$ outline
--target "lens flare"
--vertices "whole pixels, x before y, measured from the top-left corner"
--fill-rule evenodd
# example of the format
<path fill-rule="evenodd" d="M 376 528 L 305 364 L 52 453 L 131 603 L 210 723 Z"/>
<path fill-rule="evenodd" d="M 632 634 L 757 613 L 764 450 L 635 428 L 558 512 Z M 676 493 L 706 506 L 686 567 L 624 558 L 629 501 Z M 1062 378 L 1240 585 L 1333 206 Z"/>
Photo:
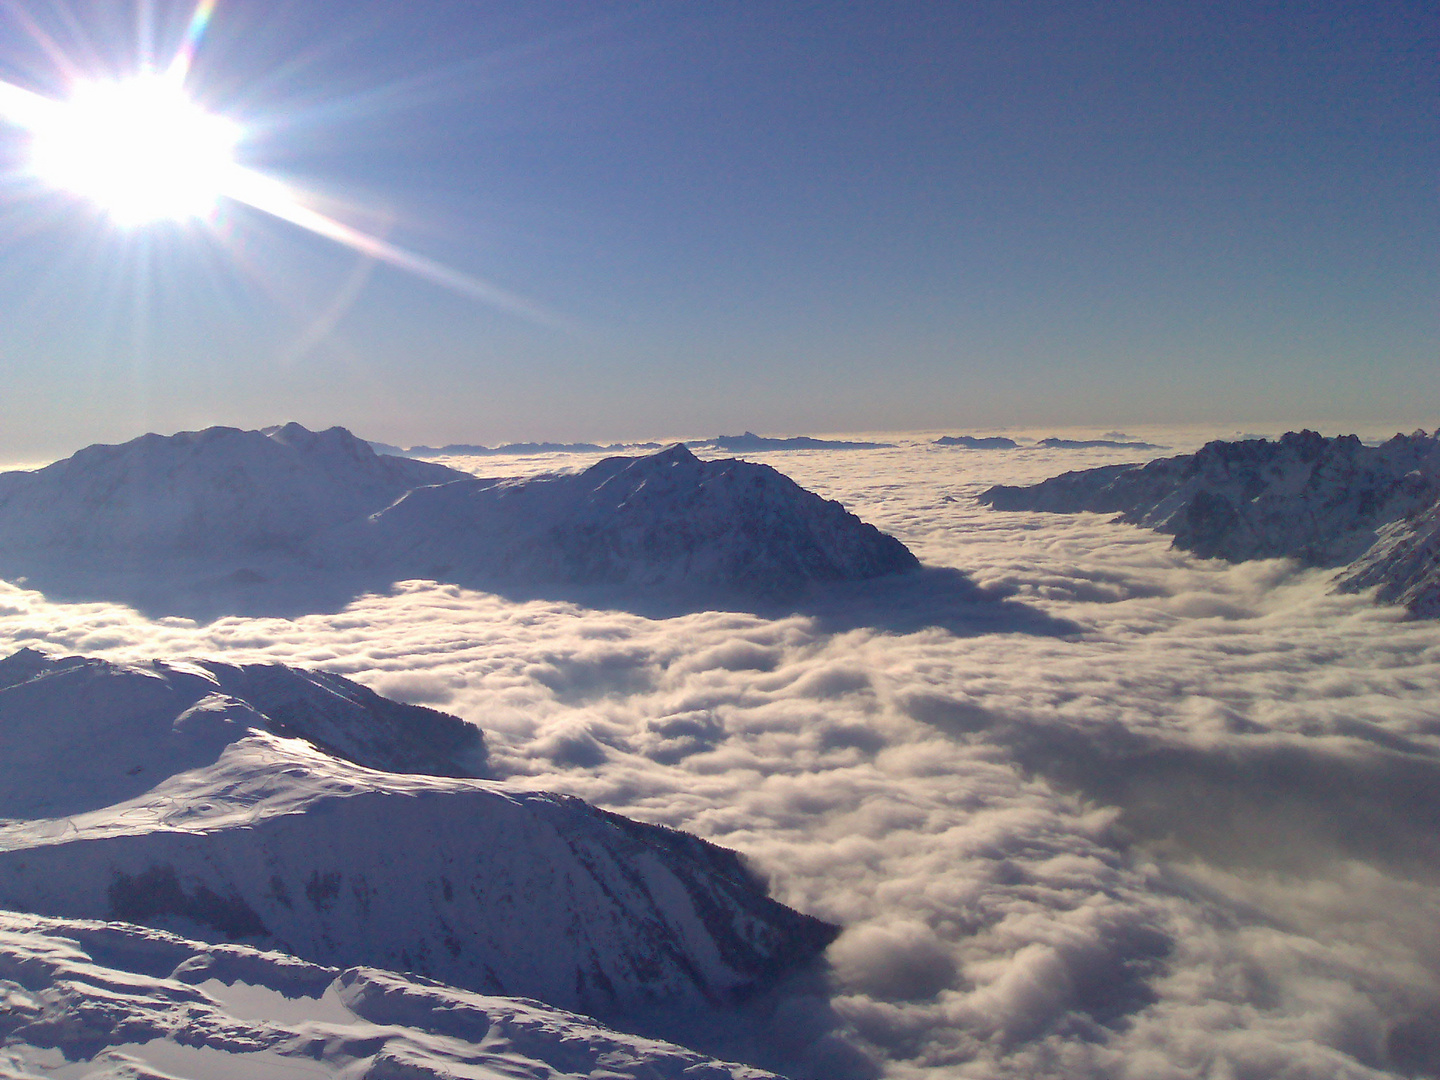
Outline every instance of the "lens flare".
<path fill-rule="evenodd" d="M 33 128 L 29 167 L 40 180 L 93 201 L 118 223 L 127 226 L 207 216 L 232 184 L 237 167 L 233 156 L 242 131 L 237 123 L 203 111 L 174 80 L 152 72 L 125 81 L 78 84 L 69 99 Z"/>
<path fill-rule="evenodd" d="M 478 278 L 354 228 L 315 209 L 316 200 L 289 183 L 240 164 L 235 154 L 245 131 L 239 123 L 203 109 L 186 90 L 194 62 L 216 8 L 216 0 L 198 0 L 177 51 L 167 64 L 121 80 L 86 80 L 35 25 L 30 32 L 43 41 L 72 86 L 68 98 L 55 99 L 0 80 L 0 123 L 22 130 L 29 138 L 28 173 L 47 187 L 67 191 L 93 202 L 117 225 L 130 229 L 161 221 L 206 220 L 225 199 L 246 206 L 409 273 L 537 323 L 563 328 L 565 321 L 525 299 Z"/>

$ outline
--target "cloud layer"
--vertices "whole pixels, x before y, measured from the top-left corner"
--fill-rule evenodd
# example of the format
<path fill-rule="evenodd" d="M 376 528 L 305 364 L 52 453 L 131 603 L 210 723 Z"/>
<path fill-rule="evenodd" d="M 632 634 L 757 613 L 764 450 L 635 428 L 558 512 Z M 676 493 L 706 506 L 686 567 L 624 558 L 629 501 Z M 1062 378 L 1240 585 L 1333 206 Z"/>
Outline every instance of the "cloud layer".
<path fill-rule="evenodd" d="M 148 620 L 115 605 L 56 605 L 21 586 L 0 586 L 0 642 L 122 658 L 193 655 L 323 666 L 402 699 L 451 710 L 485 728 L 493 767 L 519 787 L 561 789 L 638 818 L 684 828 L 744 852 L 769 876 L 777 899 L 848 928 L 830 950 L 828 982 L 802 984 L 755 1008 L 770 1017 L 749 1056 L 826 1075 L 865 1075 L 862 1053 L 893 1077 L 1277 1075 L 1314 1078 L 1412 1075 L 1440 1068 L 1440 885 L 1433 870 L 1440 809 L 1440 625 L 1409 622 L 1364 597 L 1330 595 L 1328 574 L 1276 561 L 1228 566 L 1169 550 L 1168 539 L 1091 515 L 1000 514 L 974 505 L 973 494 L 994 483 L 1029 483 L 1062 471 L 1128 459 L 1124 449 L 969 451 L 931 446 L 919 436 L 882 451 L 790 452 L 760 458 L 902 539 L 928 565 L 958 567 L 1058 621 L 1044 633 L 1011 625 L 879 630 L 861 620 L 707 612 L 662 620 L 547 601 L 522 602 L 416 581 L 333 614 L 290 619 Z M 1142 437 L 1188 451 L 1214 433 L 1142 432 Z M 582 464 L 570 456 L 507 460 L 518 472 Z M 696 1033 L 732 1055 L 723 1035 Z"/>

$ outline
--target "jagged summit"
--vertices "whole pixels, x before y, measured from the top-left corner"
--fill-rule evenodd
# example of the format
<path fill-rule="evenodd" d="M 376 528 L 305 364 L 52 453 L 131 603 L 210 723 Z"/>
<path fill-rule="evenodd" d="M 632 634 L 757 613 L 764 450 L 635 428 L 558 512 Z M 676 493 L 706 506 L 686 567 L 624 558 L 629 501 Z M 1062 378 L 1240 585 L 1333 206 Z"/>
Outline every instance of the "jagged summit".
<path fill-rule="evenodd" d="M 633 470 L 638 470 L 635 474 L 658 475 L 676 467 L 697 470 L 703 468 L 703 463 L 685 444 L 677 442 L 652 453 L 637 457 L 622 455 L 607 457 L 584 471 L 584 475 L 590 476 L 602 484 L 605 479 Z M 685 475 L 694 478 L 698 472 L 692 472 Z"/>
<path fill-rule="evenodd" d="M 1115 513 L 1123 520 L 1173 535 L 1176 546 L 1203 556 L 1232 560 L 1290 557 L 1313 567 L 1351 566 L 1341 577 L 1341 587 L 1356 589 L 1377 585 L 1379 598 L 1404 603 L 1416 614 L 1440 615 L 1440 448 L 1440 433 L 1398 434 L 1378 447 L 1367 446 L 1355 435 L 1328 437 L 1303 429 L 1274 440 L 1213 441 L 1197 452 L 1138 465 L 1118 465 L 1064 474 L 1030 487 L 993 486 L 979 498 L 996 509 Z"/>

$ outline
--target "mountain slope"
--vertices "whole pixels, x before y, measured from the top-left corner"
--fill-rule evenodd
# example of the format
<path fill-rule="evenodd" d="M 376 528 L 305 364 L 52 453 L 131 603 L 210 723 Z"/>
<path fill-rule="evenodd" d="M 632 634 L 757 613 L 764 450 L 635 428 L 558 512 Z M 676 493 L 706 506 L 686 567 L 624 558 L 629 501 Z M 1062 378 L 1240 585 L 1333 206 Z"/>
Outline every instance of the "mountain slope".
<path fill-rule="evenodd" d="M 274 665 L 231 665 L 209 660 L 121 665 L 82 657 L 51 659 L 28 648 L 0 661 L 0 818 L 63 817 L 121 802 L 178 773 L 213 764 L 224 749 L 252 728 L 304 740 L 350 762 L 380 770 L 454 776 L 482 776 L 487 761 L 483 736 L 478 728 L 437 710 L 391 701 L 341 676 Z"/>
<path fill-rule="evenodd" d="M 1346 569 L 1339 579 L 1339 587 L 1346 591 L 1359 591 L 1376 585 L 1376 599 L 1404 605 L 1415 616 L 1440 619 L 1440 498 L 1434 503 L 1382 528 L 1374 545 Z"/>
<path fill-rule="evenodd" d="M 95 445 L 37 471 L 0 474 L 0 545 L 11 551 L 33 551 L 52 558 L 102 559 L 117 565 L 143 564 L 164 556 L 219 558 L 230 554 L 299 553 L 314 536 L 345 521 L 375 513 L 417 486 L 454 480 L 464 474 L 433 463 L 379 455 L 341 427 L 317 433 L 294 423 L 260 432 L 217 427 L 165 437 L 149 434 L 118 446 Z"/>
<path fill-rule="evenodd" d="M 379 771 L 337 757 L 309 741 L 277 734 L 263 709 L 284 706 L 286 731 L 316 731 L 379 756 L 397 722 L 367 699 L 349 710 L 302 689 L 304 673 L 231 669 L 211 663 L 129 666 L 72 658 L 36 671 L 33 654 L 7 663 L 11 685 L 0 691 L 0 759 L 6 769 L 0 827 L 0 906 L 66 917 L 121 920 L 180 929 L 194 936 L 249 941 L 333 966 L 367 965 L 414 972 L 470 989 L 539 999 L 603 1015 L 661 1002 L 724 1006 L 826 948 L 836 929 L 777 904 L 736 854 L 665 828 L 628 821 L 565 796 L 516 792 L 484 780 Z M 430 710 L 414 710 L 405 742 L 453 734 Z M 356 717 L 377 726 L 373 739 L 356 730 Z"/>
<path fill-rule="evenodd" d="M 1309 566 L 1352 566 L 1341 578 L 1342 588 L 1378 587 L 1378 598 L 1405 603 L 1415 614 L 1430 615 L 1440 611 L 1440 572 L 1437 568 L 1437 508 L 1440 502 L 1440 434 L 1397 435 L 1379 447 L 1367 447 L 1354 436 L 1325 438 L 1309 430 L 1270 440 L 1213 441 L 1198 452 L 1139 465 L 1120 465 L 1064 474 L 1028 488 L 993 486 L 979 500 L 999 510 L 1116 513 L 1123 520 L 1173 535 L 1175 546 L 1203 556 L 1239 560 L 1290 556 Z"/>

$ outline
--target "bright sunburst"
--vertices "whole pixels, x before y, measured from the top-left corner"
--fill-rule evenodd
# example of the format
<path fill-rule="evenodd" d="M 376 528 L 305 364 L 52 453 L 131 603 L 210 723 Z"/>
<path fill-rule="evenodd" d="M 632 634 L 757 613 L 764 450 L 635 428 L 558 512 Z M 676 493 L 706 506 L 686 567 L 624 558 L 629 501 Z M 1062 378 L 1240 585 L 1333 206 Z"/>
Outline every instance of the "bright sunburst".
<path fill-rule="evenodd" d="M 233 155 L 242 131 L 236 122 L 205 112 L 187 96 L 181 83 L 169 75 L 148 72 L 124 81 L 83 83 L 33 129 L 30 164 L 34 174 L 44 182 L 92 200 L 120 225 L 134 226 L 165 219 L 176 220 L 209 215 L 219 199 L 234 189 L 239 171 Z"/>
<path fill-rule="evenodd" d="M 186 88 L 193 61 L 215 9 L 216 0 L 199 0 L 192 12 L 183 42 L 168 66 L 158 69 L 145 68 L 127 79 L 85 79 L 62 57 L 62 67 L 70 76 L 70 93 L 60 101 L 0 80 L 0 121 L 29 133 L 29 174 L 47 187 L 70 192 L 94 203 L 116 224 L 129 230 L 162 221 L 207 220 L 224 200 L 242 204 L 444 286 L 539 322 L 555 323 L 554 317 L 523 299 L 486 282 L 361 231 L 322 212 L 306 194 L 286 182 L 236 162 L 236 150 L 245 132 L 238 123 L 200 107 Z"/>

